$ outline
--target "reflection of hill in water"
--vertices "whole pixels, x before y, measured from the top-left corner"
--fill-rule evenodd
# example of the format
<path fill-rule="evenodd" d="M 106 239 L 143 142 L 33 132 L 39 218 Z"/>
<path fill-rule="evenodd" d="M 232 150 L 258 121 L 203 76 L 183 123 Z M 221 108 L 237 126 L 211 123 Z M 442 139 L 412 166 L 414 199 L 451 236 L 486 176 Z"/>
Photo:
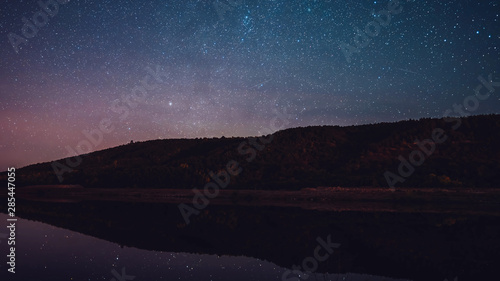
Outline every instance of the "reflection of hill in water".
<path fill-rule="evenodd" d="M 460 280 L 475 279 L 479 276 L 494 276 L 494 266 L 500 262 L 499 250 L 500 222 L 499 217 L 482 217 L 429 214 L 414 214 L 306 211 L 295 208 L 225 206 L 211 206 L 192 220 L 188 227 L 184 224 L 176 205 L 108 202 L 52 203 L 19 201 L 19 217 L 40 221 L 131 247 L 162 251 L 200 253 L 224 255 L 247 256 L 267 260 L 287 268 L 300 263 L 307 257 L 312 256 L 317 243 L 315 238 L 332 236 L 332 241 L 342 244 L 325 262 L 320 262 L 318 272 L 342 273 L 353 272 L 418 280 L 442 280 L 458 275 Z"/>

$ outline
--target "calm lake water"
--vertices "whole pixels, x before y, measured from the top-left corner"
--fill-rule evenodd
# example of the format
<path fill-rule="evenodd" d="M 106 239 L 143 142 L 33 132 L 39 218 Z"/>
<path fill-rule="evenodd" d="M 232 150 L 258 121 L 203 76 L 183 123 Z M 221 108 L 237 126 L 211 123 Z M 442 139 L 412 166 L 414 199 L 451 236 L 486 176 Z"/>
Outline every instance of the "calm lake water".
<path fill-rule="evenodd" d="M 475 280 L 479 277 L 494 277 L 500 263 L 499 252 L 500 222 L 499 217 L 431 214 L 414 214 L 308 211 L 297 208 L 222 206 L 210 206 L 187 226 L 183 223 L 176 205 L 143 203 L 97 202 L 80 202 L 64 203 L 19 201 L 19 216 L 16 229 L 16 274 L 7 273 L 6 261 L 1 263 L 1 280 L 198 280 L 442 280 Z M 314 273 L 302 275 L 292 269 L 294 265 L 314 266 Z M 1 255 L 7 260 L 7 239 L 0 237 Z M 320 241 L 329 241 L 336 245 L 329 254 Z M 313 257 L 316 249 L 322 257 L 320 261 Z M 7 215 L 0 213 L 0 220 L 6 224 Z M 7 232 L 4 227 L 0 234 Z"/>

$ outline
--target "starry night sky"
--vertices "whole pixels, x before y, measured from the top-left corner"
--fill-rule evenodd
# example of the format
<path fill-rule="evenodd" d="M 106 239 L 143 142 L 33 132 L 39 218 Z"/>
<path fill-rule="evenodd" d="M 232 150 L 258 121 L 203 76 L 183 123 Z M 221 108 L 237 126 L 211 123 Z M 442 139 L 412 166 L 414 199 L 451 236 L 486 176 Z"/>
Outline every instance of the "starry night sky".
<path fill-rule="evenodd" d="M 40 15 L 36 35 L 27 28 L 23 34 L 23 23 L 32 21 L 33 15 L 41 10 L 36 1 L 19 1 L 7 0 L 0 9 L 1 50 L 0 61 L 0 169 L 59 159 L 68 155 L 66 146 L 75 147 L 85 137 L 82 131 L 98 130 L 101 120 L 109 120 L 113 129 L 91 150 L 98 150 L 134 141 L 154 139 L 259 135 L 275 116 L 272 110 L 286 111 L 290 118 L 286 127 L 317 125 L 348 125 L 441 116 L 456 103 L 460 105 L 479 83 L 478 76 L 488 77 L 491 72 L 498 82 L 500 28 L 500 1 L 400 1 L 402 12 L 391 14 L 391 21 L 347 59 L 340 45 L 355 45 L 356 29 L 364 30 L 368 22 L 385 19 L 378 12 L 388 10 L 389 1 L 278 0 L 232 1 L 223 0 L 147 1 L 72 1 L 59 5 L 59 10 L 43 24 L 44 18 Z M 472 114 L 500 113 L 500 96 L 498 90 Z M 127 99 L 137 87 L 146 89 L 142 99 Z"/>

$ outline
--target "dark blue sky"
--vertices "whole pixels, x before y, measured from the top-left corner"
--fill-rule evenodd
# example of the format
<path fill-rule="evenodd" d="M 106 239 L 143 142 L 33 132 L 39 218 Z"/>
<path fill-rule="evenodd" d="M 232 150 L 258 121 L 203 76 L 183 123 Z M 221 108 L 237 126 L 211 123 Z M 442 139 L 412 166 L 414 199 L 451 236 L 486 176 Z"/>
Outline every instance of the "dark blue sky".
<path fill-rule="evenodd" d="M 500 30 L 499 1 L 337 1 L 330 0 L 184 1 L 71 1 L 65 4 L 49 5 L 46 12 L 34 1 L 8 1 L 1 6 L 0 104 L 1 154 L 0 171 L 11 165 L 19 166 L 62 158 L 68 154 L 68 146 L 75 150 L 80 142 L 89 138 L 82 131 L 95 132 L 93 146 L 83 151 L 91 151 L 139 140 L 166 138 L 258 135 L 267 127 L 278 111 L 290 114 L 286 127 L 314 125 L 346 125 L 429 117 L 441 117 L 446 110 L 464 101 L 479 84 L 478 76 L 498 78 Z M 473 114 L 500 113 L 500 97 L 497 91 L 479 105 Z M 102 120 L 109 125 L 110 132 L 96 133 Z"/>

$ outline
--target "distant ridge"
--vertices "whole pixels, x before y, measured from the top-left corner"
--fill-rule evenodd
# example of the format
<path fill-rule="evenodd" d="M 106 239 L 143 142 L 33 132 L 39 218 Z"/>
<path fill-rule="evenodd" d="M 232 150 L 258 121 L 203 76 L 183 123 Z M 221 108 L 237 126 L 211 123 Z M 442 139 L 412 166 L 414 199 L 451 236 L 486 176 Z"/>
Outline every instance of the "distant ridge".
<path fill-rule="evenodd" d="M 464 187 L 469 188 L 500 187 L 500 115 L 482 115 L 452 120 L 436 119 L 425 119 L 345 127 L 333 126 L 315 126 L 287 129 L 261 139 L 257 138 L 211 138 L 155 140 L 132 143 L 83 155 L 81 164 L 63 175 L 64 181 L 60 183 L 50 162 L 28 166 L 17 170 L 16 179 L 19 186 L 60 184 L 90 187 L 123 188 L 186 188 L 201 187 L 211 180 L 210 173 L 222 171 L 230 161 L 235 161 L 242 170 L 240 174 L 232 177 L 227 189 L 298 189 L 306 187 L 329 186 L 357 187 L 362 186 L 389 187 L 384 174 L 388 171 L 398 176 L 399 156 L 407 159 L 412 152 L 420 149 L 415 140 L 431 139 L 434 129 L 441 129 L 446 139 L 442 144 L 435 144 L 435 151 L 429 155 L 425 154 L 424 162 L 415 168 L 413 173 L 396 184 L 397 187 Z M 6 179 L 6 173 L 0 173 L 0 179 Z M 457 120 L 462 121 L 454 130 Z M 64 164 L 66 159 L 60 159 L 59 163 Z"/>

